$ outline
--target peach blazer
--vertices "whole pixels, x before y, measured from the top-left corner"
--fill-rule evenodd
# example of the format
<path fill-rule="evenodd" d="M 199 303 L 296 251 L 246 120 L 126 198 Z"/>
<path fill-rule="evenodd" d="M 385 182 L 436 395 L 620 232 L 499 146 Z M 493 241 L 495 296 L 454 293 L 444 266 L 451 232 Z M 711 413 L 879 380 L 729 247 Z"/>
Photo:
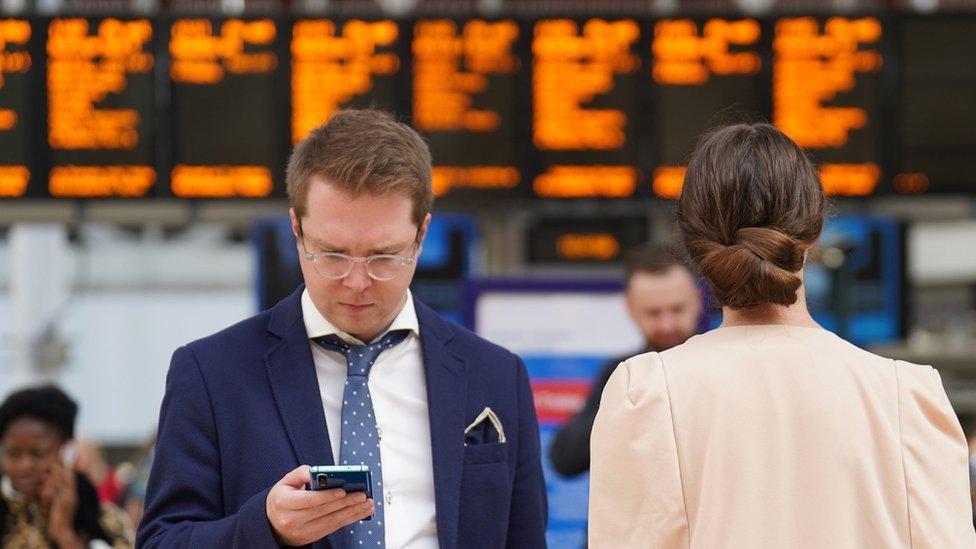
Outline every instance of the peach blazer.
<path fill-rule="evenodd" d="M 667 351 L 636 356 L 621 364 L 607 383 L 592 433 L 589 542 L 591 548 L 934 548 L 976 548 L 971 512 L 967 443 L 935 369 L 875 356 L 822 329 L 774 325 L 718 328 Z"/>

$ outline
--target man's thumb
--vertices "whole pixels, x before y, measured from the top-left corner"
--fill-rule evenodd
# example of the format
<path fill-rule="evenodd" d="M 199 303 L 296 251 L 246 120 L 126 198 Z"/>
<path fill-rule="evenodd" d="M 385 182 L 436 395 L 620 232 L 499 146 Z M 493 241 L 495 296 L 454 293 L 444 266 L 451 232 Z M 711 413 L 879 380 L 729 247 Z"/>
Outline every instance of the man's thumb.
<path fill-rule="evenodd" d="M 306 483 L 310 482 L 310 467 L 307 465 L 302 465 L 290 471 L 287 475 L 285 475 L 279 483 L 287 485 L 292 487 L 299 488 L 303 487 Z"/>

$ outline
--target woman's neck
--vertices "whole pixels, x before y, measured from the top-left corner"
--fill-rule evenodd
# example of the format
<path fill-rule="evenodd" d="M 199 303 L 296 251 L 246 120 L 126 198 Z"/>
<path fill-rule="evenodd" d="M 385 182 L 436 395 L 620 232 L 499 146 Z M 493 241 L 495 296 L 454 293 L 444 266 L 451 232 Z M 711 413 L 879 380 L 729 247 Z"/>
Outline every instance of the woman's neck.
<path fill-rule="evenodd" d="M 806 302 L 804 288 L 802 284 L 797 291 L 797 301 L 793 304 L 788 306 L 770 305 L 755 308 L 738 310 L 723 306 L 723 321 L 719 327 L 725 327 L 755 325 L 787 325 L 818 328 L 822 327 L 810 315 Z"/>

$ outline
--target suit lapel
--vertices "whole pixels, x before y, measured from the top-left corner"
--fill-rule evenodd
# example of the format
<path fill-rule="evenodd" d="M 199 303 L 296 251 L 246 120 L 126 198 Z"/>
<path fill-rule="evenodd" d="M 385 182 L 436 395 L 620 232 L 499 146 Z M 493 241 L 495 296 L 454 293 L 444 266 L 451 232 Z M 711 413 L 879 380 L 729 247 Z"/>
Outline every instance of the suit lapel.
<path fill-rule="evenodd" d="M 454 336 L 453 328 L 420 302 L 415 301 L 418 316 L 426 377 L 432 448 L 436 514 L 439 543 L 442 549 L 452 549 L 457 546 L 458 532 L 458 517 L 464 452 L 463 435 L 465 423 L 466 380 L 464 360 L 450 351 L 447 344 Z"/>
<path fill-rule="evenodd" d="M 274 307 L 269 323 L 268 330 L 282 339 L 264 356 L 272 392 L 290 442 L 299 463 L 310 465 L 333 465 L 333 459 L 327 426 L 312 355 L 301 313 L 300 295 L 305 286 L 300 286 L 296 292 Z"/>

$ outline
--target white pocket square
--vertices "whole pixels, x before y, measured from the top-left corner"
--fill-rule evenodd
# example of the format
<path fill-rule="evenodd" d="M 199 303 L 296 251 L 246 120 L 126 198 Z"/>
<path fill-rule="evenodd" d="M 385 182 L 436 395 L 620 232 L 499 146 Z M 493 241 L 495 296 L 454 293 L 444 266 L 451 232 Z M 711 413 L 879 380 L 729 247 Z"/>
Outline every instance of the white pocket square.
<path fill-rule="evenodd" d="M 465 429 L 464 434 L 467 435 L 480 427 L 484 428 L 483 424 L 488 421 L 497 433 L 499 443 L 506 443 L 506 438 L 503 425 L 493 410 L 489 407 L 486 407 L 471 424 Z"/>

